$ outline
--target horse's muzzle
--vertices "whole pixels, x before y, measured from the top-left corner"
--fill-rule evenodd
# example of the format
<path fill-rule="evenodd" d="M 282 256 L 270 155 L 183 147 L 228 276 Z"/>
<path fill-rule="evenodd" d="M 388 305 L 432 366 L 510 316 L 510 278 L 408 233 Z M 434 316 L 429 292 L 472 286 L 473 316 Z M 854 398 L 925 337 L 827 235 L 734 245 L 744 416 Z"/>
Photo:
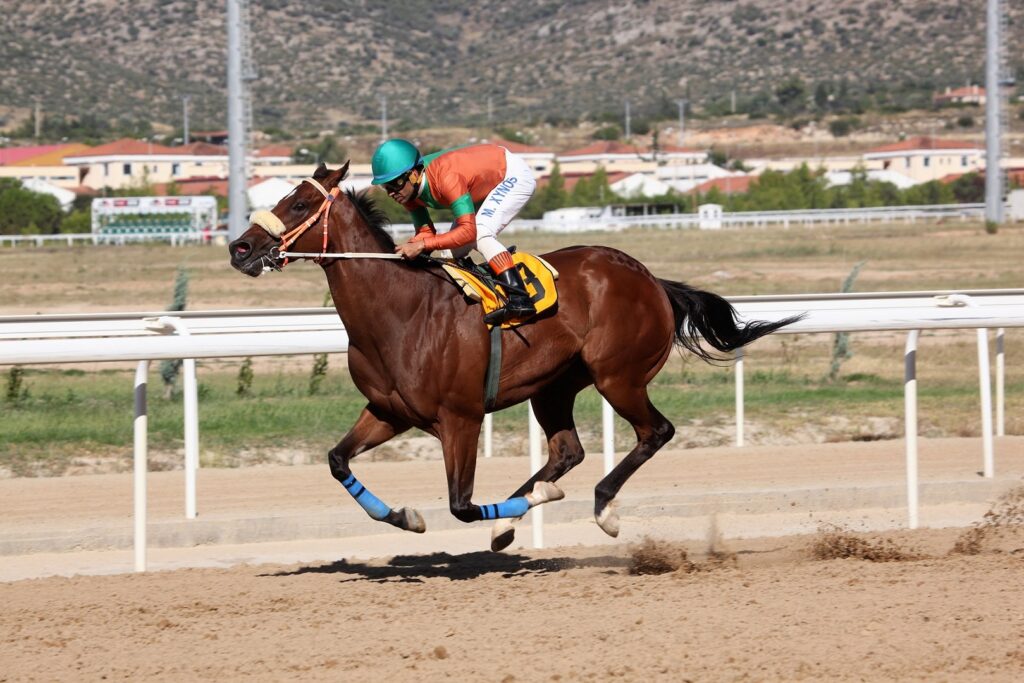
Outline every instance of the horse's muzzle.
<path fill-rule="evenodd" d="M 233 267 L 243 273 L 252 277 L 258 277 L 264 270 L 265 258 L 257 256 L 252 244 L 243 237 L 231 242 L 228 246 L 230 257 L 230 262 Z"/>

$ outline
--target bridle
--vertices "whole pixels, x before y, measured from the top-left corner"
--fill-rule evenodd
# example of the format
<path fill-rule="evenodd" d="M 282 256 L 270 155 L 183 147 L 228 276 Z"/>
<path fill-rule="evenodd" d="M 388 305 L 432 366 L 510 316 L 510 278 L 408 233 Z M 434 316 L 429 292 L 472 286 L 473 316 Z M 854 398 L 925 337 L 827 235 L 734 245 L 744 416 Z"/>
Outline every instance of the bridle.
<path fill-rule="evenodd" d="M 341 189 L 337 185 L 328 192 L 320 182 L 312 178 L 307 178 L 302 181 L 310 184 L 324 196 L 324 200 L 316 211 L 300 224 L 287 232 L 282 221 L 270 211 L 264 210 L 257 211 L 251 216 L 250 221 L 281 241 L 279 245 L 272 247 L 266 255 L 260 257 L 263 263 L 263 270 L 281 270 L 293 258 L 310 259 L 319 264 L 323 264 L 324 260 L 333 258 L 342 259 L 360 258 L 401 260 L 402 256 L 398 254 L 349 252 L 341 253 L 331 253 L 327 251 L 329 235 L 329 221 L 330 211 L 335 201 L 341 195 Z M 291 245 L 322 217 L 323 221 L 322 240 L 321 252 L 288 252 L 287 248 Z"/>
<path fill-rule="evenodd" d="M 286 253 L 288 247 L 292 244 L 323 216 L 322 247 L 320 254 L 313 258 L 314 262 L 320 263 L 326 254 L 328 245 L 330 209 L 341 192 L 340 187 L 336 186 L 328 192 L 320 182 L 312 178 L 307 178 L 302 181 L 309 183 L 324 196 L 324 200 L 316 211 L 302 223 L 286 233 L 280 236 L 281 244 L 276 248 L 277 256 L 271 250 L 271 256 L 276 262 L 282 253 Z M 289 257 L 285 255 L 280 266 L 282 268 L 289 263 Z"/>

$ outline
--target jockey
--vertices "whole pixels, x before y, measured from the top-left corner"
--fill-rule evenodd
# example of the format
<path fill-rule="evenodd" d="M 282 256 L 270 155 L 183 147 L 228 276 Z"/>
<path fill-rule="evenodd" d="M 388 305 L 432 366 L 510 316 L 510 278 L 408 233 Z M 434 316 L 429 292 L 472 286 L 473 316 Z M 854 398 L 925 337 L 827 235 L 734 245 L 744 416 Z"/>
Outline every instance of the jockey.
<path fill-rule="evenodd" d="M 448 250 L 453 257 L 463 257 L 474 247 L 481 253 L 507 294 L 507 305 L 484 316 L 485 323 L 496 325 L 511 319 L 532 316 L 536 310 L 509 252 L 496 238 L 530 198 L 537 184 L 531 170 L 523 160 L 496 144 L 482 144 L 450 149 L 423 156 L 412 143 L 402 139 L 393 139 L 382 142 L 372 157 L 373 185 L 383 185 L 388 195 L 410 212 L 416 232 L 408 241 L 397 246 L 395 251 L 407 259 L 413 259 L 426 251 Z M 448 229 L 437 231 L 427 209 L 451 208 L 455 221 Z"/>

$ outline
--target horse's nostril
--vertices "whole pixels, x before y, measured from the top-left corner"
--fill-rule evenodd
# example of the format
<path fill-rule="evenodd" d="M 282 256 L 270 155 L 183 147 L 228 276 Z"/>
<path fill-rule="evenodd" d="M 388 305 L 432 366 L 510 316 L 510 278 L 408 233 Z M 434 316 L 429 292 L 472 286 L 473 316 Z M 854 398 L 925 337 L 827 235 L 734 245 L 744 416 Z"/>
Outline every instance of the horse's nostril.
<path fill-rule="evenodd" d="M 251 248 L 247 243 L 243 242 L 236 242 L 232 247 L 232 252 L 235 258 L 241 258 L 246 256 L 250 252 Z"/>

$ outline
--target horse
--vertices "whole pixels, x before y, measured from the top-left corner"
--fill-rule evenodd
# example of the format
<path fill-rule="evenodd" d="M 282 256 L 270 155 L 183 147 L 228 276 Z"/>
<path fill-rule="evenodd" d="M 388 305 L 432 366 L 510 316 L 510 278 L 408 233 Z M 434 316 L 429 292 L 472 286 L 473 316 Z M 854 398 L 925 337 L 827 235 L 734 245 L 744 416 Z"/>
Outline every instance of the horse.
<path fill-rule="evenodd" d="M 415 533 L 426 531 L 421 513 L 411 508 L 394 509 L 369 492 L 351 472 L 351 459 L 414 427 L 441 440 L 451 514 L 464 523 L 496 519 L 490 546 L 497 552 L 515 540 L 512 522 L 534 506 L 564 497 L 555 482 L 585 458 L 572 413 L 576 395 L 591 384 L 634 429 L 637 444 L 594 488 L 594 515 L 599 528 L 615 538 L 621 523 L 613 501 L 631 475 L 673 437 L 676 428 L 650 401 L 648 387 L 676 344 L 708 362 L 721 357 L 701 346 L 703 341 L 719 353 L 731 352 L 800 318 L 739 323 L 738 314 L 723 297 L 678 282 L 656 278 L 644 265 L 622 251 L 602 246 L 573 246 L 541 255 L 557 272 L 558 305 L 523 325 L 501 333 L 502 360 L 494 411 L 529 400 L 548 441 L 548 461 L 503 502 L 481 505 L 472 502 L 479 435 L 485 412 L 484 386 L 490 351 L 489 332 L 478 307 L 469 303 L 433 259 L 389 260 L 396 244 L 386 230 L 387 220 L 368 193 L 340 190 L 348 171 L 348 163 L 332 171 L 322 164 L 270 211 L 255 212 L 246 231 L 228 245 L 231 266 L 252 278 L 287 265 L 282 250 L 318 254 L 337 311 L 349 337 L 348 363 L 352 380 L 368 402 L 350 430 L 327 455 L 331 473 L 372 518 Z"/>

